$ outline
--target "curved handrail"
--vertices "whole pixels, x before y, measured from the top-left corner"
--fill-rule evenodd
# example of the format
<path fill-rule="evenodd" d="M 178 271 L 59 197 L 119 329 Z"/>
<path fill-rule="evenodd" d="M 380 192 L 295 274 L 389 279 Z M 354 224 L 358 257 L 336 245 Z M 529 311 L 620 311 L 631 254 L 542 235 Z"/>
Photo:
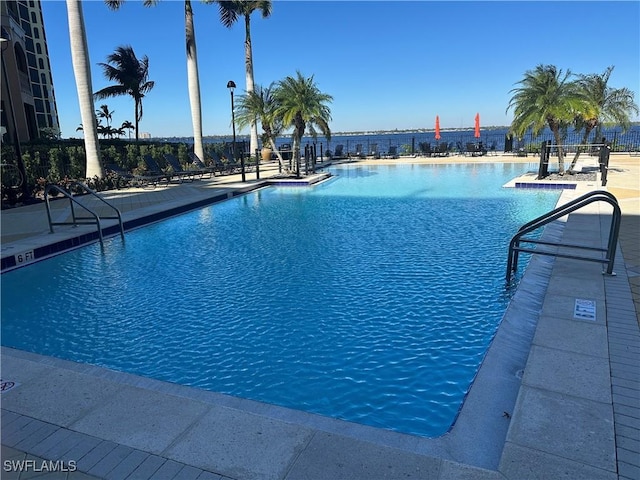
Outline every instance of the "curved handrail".
<path fill-rule="evenodd" d="M 119 227 L 122 239 L 124 240 L 124 230 L 121 213 L 118 208 L 106 200 L 100 195 L 98 193 L 87 186 L 79 182 L 75 181 L 70 184 L 71 185 L 77 186 L 89 193 L 115 211 L 117 217 L 101 217 L 107 219 L 118 219 Z"/>
<path fill-rule="evenodd" d="M 509 246 L 507 269 L 505 277 L 508 286 L 512 273 L 516 271 L 519 251 L 526 251 L 530 253 L 542 253 L 555 256 L 607 263 L 607 274 L 612 274 L 615 256 L 615 249 L 617 244 L 621 219 L 621 211 L 615 196 L 606 191 L 599 190 L 590 192 L 567 203 L 523 225 L 511 239 Z M 577 245 L 569 245 L 556 242 L 546 242 L 529 239 L 522 239 L 523 235 L 531 232 L 553 221 L 596 201 L 603 201 L 613 206 L 613 216 L 610 228 L 607 250 Z M 593 250 L 606 251 L 606 259 L 600 259 L 547 252 L 538 252 L 534 250 L 526 250 L 519 247 L 520 241 L 535 243 Z"/>
<path fill-rule="evenodd" d="M 526 223 L 518 229 L 518 233 L 525 229 L 538 222 L 547 218 L 551 215 L 558 213 L 565 212 L 570 213 L 570 209 L 575 205 L 588 198 L 592 197 L 596 195 L 603 195 L 607 197 L 613 201 L 617 204 L 617 199 L 609 192 L 601 190 L 596 190 L 583 195 L 569 202 Z M 567 213 L 563 213 L 560 217 L 555 218 L 559 218 Z"/>
<path fill-rule="evenodd" d="M 84 218 L 77 218 L 74 209 L 74 203 L 92 215 L 95 220 L 88 223 L 96 223 L 100 242 L 103 246 L 103 237 L 101 219 L 99 215 L 85 205 L 77 201 L 69 191 L 56 184 L 49 184 L 45 187 L 44 194 L 50 230 L 50 233 L 54 233 L 53 225 L 72 225 L 76 226 L 80 224 L 87 224 L 87 222 L 80 221 Z M 71 211 L 73 222 L 52 222 L 49 193 L 53 190 L 59 192 L 70 201 Z M 73 182 L 69 185 L 78 187 L 97 198 L 111 208 L 115 210 L 117 216 L 113 217 L 101 217 L 105 219 L 118 219 L 121 236 L 124 242 L 124 230 L 120 211 L 115 206 L 108 202 L 94 191 L 82 183 L 77 182 Z"/>

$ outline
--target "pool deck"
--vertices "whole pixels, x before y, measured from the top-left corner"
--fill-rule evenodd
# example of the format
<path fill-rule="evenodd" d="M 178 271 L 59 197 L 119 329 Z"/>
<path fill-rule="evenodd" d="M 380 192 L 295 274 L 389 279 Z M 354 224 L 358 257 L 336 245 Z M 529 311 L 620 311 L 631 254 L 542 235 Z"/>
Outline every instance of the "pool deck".
<path fill-rule="evenodd" d="M 37 478 L 172 479 L 402 479 L 640 479 L 640 464 L 640 157 L 612 154 L 607 188 L 596 182 L 579 182 L 575 189 L 562 190 L 560 204 L 592 190 L 605 189 L 617 196 L 623 217 L 613 276 L 603 275 L 601 264 L 539 255 L 533 257 L 452 430 L 439 439 L 425 439 L 118 372 L 2 347 L 1 425 L 2 479 L 33 478 L 61 459 L 71 472 L 57 472 Z M 245 184 L 236 175 L 148 189 L 127 189 L 105 195 L 121 210 L 126 230 L 200 206 L 264 186 L 250 173 Z M 26 265 L 35 257 L 55 254 L 60 247 L 96 241 L 92 226 L 59 227 L 50 235 L 44 205 L 31 205 L 1 212 L 3 270 L 19 257 Z M 596 202 L 548 226 L 544 234 L 571 243 L 603 246 L 610 226 L 611 206 Z M 536 157 L 491 156 L 471 158 L 368 160 L 357 163 L 538 162 Z M 67 200 L 52 201 L 54 218 L 61 220 L 69 216 Z M 576 300 L 592 301 L 596 308 L 577 315 Z M 262 169 L 264 178 L 276 172 L 272 164 Z"/>

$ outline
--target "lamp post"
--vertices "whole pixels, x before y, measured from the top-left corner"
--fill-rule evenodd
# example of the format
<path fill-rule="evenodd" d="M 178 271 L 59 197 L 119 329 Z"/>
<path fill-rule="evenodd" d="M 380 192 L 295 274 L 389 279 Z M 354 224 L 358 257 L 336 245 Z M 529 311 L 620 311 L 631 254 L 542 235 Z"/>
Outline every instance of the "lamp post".
<path fill-rule="evenodd" d="M 236 88 L 236 84 L 231 80 L 227 83 L 227 87 L 230 91 L 231 101 L 232 125 L 233 137 L 233 153 L 235 158 L 237 158 L 236 137 L 235 125 L 234 102 L 234 89 Z M 244 155 L 242 154 L 240 158 L 241 162 L 241 170 L 242 182 L 246 182 L 245 172 Z"/>
<path fill-rule="evenodd" d="M 22 178 L 21 189 L 22 198 L 21 199 L 23 203 L 28 203 L 31 197 L 28 186 L 27 179 L 26 169 L 23 161 L 19 138 L 17 130 L 17 125 L 10 84 L 9 83 L 4 54 L 2 54 L 1 62 L 1 66 L 3 74 L 3 80 L 6 86 L 7 90 L 9 107 L 11 111 L 12 130 L 13 136 L 12 141 L 16 157 L 17 168 Z M 9 40 L 4 38 L 0 38 L 1 47 L 2 53 L 9 47 Z"/>

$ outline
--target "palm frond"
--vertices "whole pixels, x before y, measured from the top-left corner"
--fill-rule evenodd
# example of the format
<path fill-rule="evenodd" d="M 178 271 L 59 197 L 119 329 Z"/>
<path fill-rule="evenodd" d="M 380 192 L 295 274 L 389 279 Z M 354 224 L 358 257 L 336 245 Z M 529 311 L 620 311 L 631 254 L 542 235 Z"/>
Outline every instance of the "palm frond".
<path fill-rule="evenodd" d="M 230 28 L 233 26 L 241 14 L 241 2 L 233 1 L 226 1 L 222 0 L 217 2 L 219 6 L 219 11 L 221 22 L 225 27 Z"/>
<path fill-rule="evenodd" d="M 108 8 L 112 10 L 117 10 L 124 4 L 124 0 L 104 0 Z"/>
<path fill-rule="evenodd" d="M 107 98 L 119 96 L 128 94 L 128 91 L 125 86 L 119 85 L 113 85 L 104 88 L 94 93 L 94 100 L 102 100 Z"/>

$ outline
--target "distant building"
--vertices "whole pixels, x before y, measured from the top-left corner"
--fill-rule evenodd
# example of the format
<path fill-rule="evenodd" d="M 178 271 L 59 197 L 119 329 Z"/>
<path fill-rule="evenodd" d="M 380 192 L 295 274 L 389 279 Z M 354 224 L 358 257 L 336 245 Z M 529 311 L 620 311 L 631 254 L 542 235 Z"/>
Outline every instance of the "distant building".
<path fill-rule="evenodd" d="M 139 138 L 142 139 L 151 139 L 152 137 L 152 135 L 148 132 L 140 132 L 139 134 Z"/>
<path fill-rule="evenodd" d="M 3 137 L 3 141 L 13 142 L 16 137 L 22 142 L 48 135 L 60 135 L 60 130 L 41 6 L 40 1 L 32 0 L 0 0 L 2 49 L 1 108 L 2 112 L 1 117 L 2 132 L 8 135 Z"/>

